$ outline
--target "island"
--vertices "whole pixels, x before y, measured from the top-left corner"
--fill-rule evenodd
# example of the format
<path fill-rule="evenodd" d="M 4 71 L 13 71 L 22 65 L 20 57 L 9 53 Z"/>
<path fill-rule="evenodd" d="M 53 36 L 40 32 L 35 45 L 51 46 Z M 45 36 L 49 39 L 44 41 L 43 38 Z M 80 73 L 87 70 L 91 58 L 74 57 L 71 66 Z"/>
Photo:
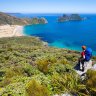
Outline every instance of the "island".
<path fill-rule="evenodd" d="M 81 21 L 85 19 L 83 18 L 78 14 L 74 14 L 68 15 L 63 14 L 65 15 L 59 17 L 58 19 L 58 23 L 59 22 L 72 21 Z"/>

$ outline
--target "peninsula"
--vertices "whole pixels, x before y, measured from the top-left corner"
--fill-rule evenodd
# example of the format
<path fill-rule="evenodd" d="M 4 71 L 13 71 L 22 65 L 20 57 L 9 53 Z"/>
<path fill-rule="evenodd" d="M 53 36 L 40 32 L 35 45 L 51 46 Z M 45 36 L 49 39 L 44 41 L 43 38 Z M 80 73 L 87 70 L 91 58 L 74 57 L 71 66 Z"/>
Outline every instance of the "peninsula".
<path fill-rule="evenodd" d="M 23 27 L 24 25 L 39 24 L 44 24 L 48 23 L 47 19 L 43 17 L 39 18 L 38 17 L 30 18 L 18 18 L 14 16 L 12 16 L 8 14 L 1 12 L 0 13 L 0 38 L 5 37 L 10 37 L 19 36 L 23 36 L 24 35 L 23 32 Z"/>

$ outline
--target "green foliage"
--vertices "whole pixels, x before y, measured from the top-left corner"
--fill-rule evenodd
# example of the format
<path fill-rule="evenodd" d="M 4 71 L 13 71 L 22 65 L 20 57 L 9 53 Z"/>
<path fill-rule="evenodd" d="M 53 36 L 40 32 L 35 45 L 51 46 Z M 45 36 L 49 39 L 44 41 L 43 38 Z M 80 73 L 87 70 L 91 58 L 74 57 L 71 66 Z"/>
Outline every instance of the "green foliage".
<path fill-rule="evenodd" d="M 60 63 L 63 64 L 68 64 L 68 62 L 66 58 L 64 58 L 60 60 Z"/>
<path fill-rule="evenodd" d="M 96 71 L 92 70 L 88 70 L 86 76 L 85 80 L 84 80 L 82 85 L 81 82 L 79 86 L 78 84 L 78 89 L 77 93 L 81 96 L 91 96 L 89 95 L 94 96 L 96 95 L 96 83 L 95 85 L 96 81 L 96 75 L 95 77 Z"/>
<path fill-rule="evenodd" d="M 31 79 L 30 83 L 29 81 L 26 87 L 26 91 L 28 95 L 29 96 L 50 96 L 48 91 L 46 87 L 45 86 L 40 84 L 40 83 L 33 79 L 32 81 Z"/>
<path fill-rule="evenodd" d="M 87 87 L 91 88 L 90 87 L 92 88 L 96 88 L 96 71 L 92 70 L 89 70 L 87 73 L 87 84 L 86 82 L 87 86 Z"/>
<path fill-rule="evenodd" d="M 34 66 L 27 64 L 23 64 L 23 69 L 26 75 L 31 77 L 32 75 L 36 75 L 40 73 L 40 71 Z"/>
<path fill-rule="evenodd" d="M 77 88 L 79 77 L 78 79 L 75 73 L 70 73 L 64 72 L 66 73 L 61 75 L 57 73 L 54 73 L 52 76 L 52 81 L 51 82 L 54 94 L 55 93 L 59 93 L 60 95 L 60 93 L 69 92 L 74 92 L 78 89 Z"/>
<path fill-rule="evenodd" d="M 56 63 L 56 61 L 57 61 L 55 57 L 51 56 L 47 56 L 45 57 L 41 57 L 36 60 L 36 63 L 40 71 L 45 72 L 43 73 L 47 73 L 49 69 L 52 64 Z"/>
<path fill-rule="evenodd" d="M 52 95 L 59 93 L 59 94 L 67 92 L 68 93 L 84 94 L 86 95 L 87 94 L 86 89 L 94 96 L 96 88 L 96 87 L 94 84 L 96 80 L 95 75 L 96 73 L 92 71 L 88 71 L 87 76 L 87 78 L 83 84 L 82 83 L 79 78 L 79 77 L 75 72 L 73 68 L 78 60 L 79 55 L 78 52 L 65 49 L 61 49 L 49 47 L 44 46 L 42 41 L 39 40 L 41 39 L 34 37 L 14 37 L 10 38 L 1 38 L 0 41 L 0 96 L 26 96 L 26 91 L 28 96 L 33 96 L 29 94 L 31 89 L 33 90 L 30 92 L 35 93 L 32 91 L 36 91 L 37 96 L 38 96 L 38 93 L 40 93 L 41 96 L 48 96 L 44 94 L 46 93 L 49 96 L 49 92 L 51 96 Z M 38 91 L 38 92 L 32 88 L 35 87 Z M 39 92 L 39 91 L 43 91 L 41 90 L 45 91 L 42 93 Z M 92 59 L 95 60 L 95 57 Z M 27 87 L 26 85 L 27 83 Z"/>
<path fill-rule="evenodd" d="M 38 59 L 36 62 L 36 63 L 38 66 L 39 70 L 45 73 L 47 72 L 50 65 L 50 64 L 47 58 L 42 58 L 44 59 Z"/>
<path fill-rule="evenodd" d="M 25 91 L 25 87 L 23 83 L 21 82 L 17 83 L 10 84 L 0 91 L 0 96 L 26 96 Z"/>
<path fill-rule="evenodd" d="M 65 74 L 65 72 L 70 72 L 68 73 L 72 72 L 73 72 L 73 71 L 72 67 L 68 64 L 64 65 L 66 64 L 55 64 L 53 65 L 49 68 L 48 74 L 49 73 L 50 74 L 54 74 L 56 72 L 60 74 Z"/>
<path fill-rule="evenodd" d="M 14 67 L 12 68 L 9 69 L 11 70 L 7 69 L 6 68 L 5 78 L 11 78 L 15 76 L 19 76 L 17 75 L 21 76 L 20 75 L 22 76 L 23 72 L 24 73 L 22 68 L 20 67 Z"/>
<path fill-rule="evenodd" d="M 91 96 L 95 96 L 96 94 L 96 71 L 92 70 L 88 70 L 87 75 L 86 86 L 90 93 L 91 94 L 93 95 Z"/>
<path fill-rule="evenodd" d="M 18 76 L 22 76 L 23 73 L 22 68 L 21 68 L 13 67 L 15 68 L 10 68 L 10 70 L 8 69 L 6 69 L 6 71 L 5 75 L 3 79 L 0 83 L 1 88 L 2 87 L 6 86 L 12 82 L 11 79 L 11 78 L 15 76 L 15 77 Z"/>
<path fill-rule="evenodd" d="M 0 80 L 1 82 L 5 73 L 4 71 L 0 70 Z"/>

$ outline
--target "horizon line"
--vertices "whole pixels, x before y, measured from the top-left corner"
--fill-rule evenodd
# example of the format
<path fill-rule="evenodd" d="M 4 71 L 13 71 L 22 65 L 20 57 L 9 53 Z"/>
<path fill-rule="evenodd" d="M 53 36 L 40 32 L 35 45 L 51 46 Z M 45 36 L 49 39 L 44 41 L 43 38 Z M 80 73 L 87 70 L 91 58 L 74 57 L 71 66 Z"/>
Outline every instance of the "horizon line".
<path fill-rule="evenodd" d="M 96 14 L 96 12 L 10 12 L 0 11 L 0 12 L 7 13 L 15 13 L 28 14 Z"/>

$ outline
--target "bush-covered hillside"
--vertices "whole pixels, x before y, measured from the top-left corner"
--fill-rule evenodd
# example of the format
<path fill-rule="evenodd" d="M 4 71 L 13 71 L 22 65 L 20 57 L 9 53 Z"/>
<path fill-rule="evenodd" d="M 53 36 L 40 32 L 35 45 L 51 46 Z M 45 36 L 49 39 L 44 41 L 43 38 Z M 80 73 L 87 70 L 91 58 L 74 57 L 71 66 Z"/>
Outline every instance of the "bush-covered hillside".
<path fill-rule="evenodd" d="M 0 12 L 0 25 L 7 25 L 5 24 L 14 25 L 23 25 L 36 24 L 44 24 L 48 23 L 47 19 L 43 18 L 18 18 L 2 12 Z"/>
<path fill-rule="evenodd" d="M 86 78 L 83 82 L 75 71 L 74 68 L 74 67 L 78 61 L 79 56 L 79 52 L 67 50 L 65 49 L 51 48 L 53 47 L 44 46 L 42 41 L 35 37 L 13 37 L 11 38 L 1 38 L 0 41 L 0 96 L 52 96 L 55 94 L 62 94 L 67 92 L 68 93 L 74 96 L 74 94 L 77 96 L 96 96 L 93 94 L 96 94 L 96 80 L 95 76 L 96 72 L 94 71 L 88 71 Z M 94 59 L 95 61 L 95 56 Z"/>
<path fill-rule="evenodd" d="M 5 13 L 1 12 L 0 13 L 0 25 L 4 25 L 8 24 L 11 25 L 24 25 L 29 23 L 25 22 L 27 21 L 13 16 L 11 16 Z"/>

